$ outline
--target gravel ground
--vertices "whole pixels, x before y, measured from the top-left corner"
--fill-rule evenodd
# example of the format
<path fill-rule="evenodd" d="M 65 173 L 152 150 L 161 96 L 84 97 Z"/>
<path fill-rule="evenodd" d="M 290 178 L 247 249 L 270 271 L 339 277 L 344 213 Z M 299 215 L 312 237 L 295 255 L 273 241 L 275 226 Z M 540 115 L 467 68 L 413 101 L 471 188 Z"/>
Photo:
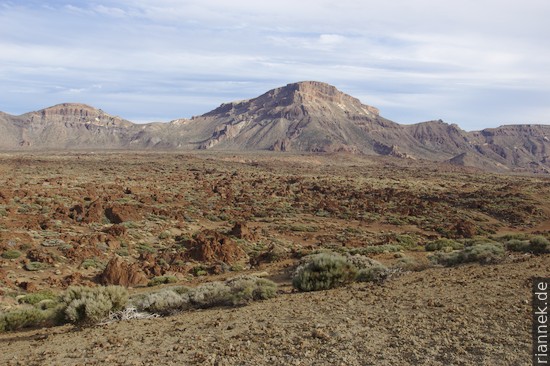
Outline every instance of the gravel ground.
<path fill-rule="evenodd" d="M 287 286 L 278 298 L 237 308 L 223 308 L 186 312 L 168 318 L 128 321 L 82 329 L 67 326 L 4 334 L 0 335 L 0 364 L 13 365 L 261 365 L 529 365 L 531 345 L 531 276 L 550 276 L 550 255 L 537 257 L 525 257 L 497 265 L 467 265 L 451 268 L 433 268 L 418 272 L 404 273 L 382 284 L 356 284 L 335 290 L 310 293 L 294 293 Z"/>

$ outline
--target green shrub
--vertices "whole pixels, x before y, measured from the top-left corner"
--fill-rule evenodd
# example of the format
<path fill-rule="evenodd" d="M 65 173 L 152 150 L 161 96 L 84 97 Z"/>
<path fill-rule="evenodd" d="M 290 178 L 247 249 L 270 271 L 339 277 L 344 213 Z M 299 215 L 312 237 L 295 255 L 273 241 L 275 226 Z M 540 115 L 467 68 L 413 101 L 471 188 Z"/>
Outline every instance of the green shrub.
<path fill-rule="evenodd" d="M 58 316 L 59 309 L 57 308 L 45 310 L 41 310 L 34 307 L 25 307 L 21 308 L 18 308 L 5 313 L 0 313 L 0 331 L 7 331 L 23 329 L 23 328 L 36 327 L 56 324 Z"/>
<path fill-rule="evenodd" d="M 58 297 L 50 290 L 45 290 L 34 293 L 28 294 L 18 299 L 19 303 L 24 303 L 34 305 L 39 303 L 44 300 L 54 300 Z"/>
<path fill-rule="evenodd" d="M 430 242 L 425 245 L 425 250 L 427 251 L 431 251 L 448 250 L 450 250 L 445 248 L 449 248 L 452 250 L 460 250 L 464 248 L 463 244 L 451 239 L 449 239 L 441 238 L 434 241 Z"/>
<path fill-rule="evenodd" d="M 241 276 L 226 282 L 230 289 L 231 295 L 231 300 L 232 305 L 239 305 L 247 303 L 251 301 L 268 299 L 276 296 L 277 292 L 277 285 L 273 282 L 266 279 L 249 276 Z"/>
<path fill-rule="evenodd" d="M 208 275 L 207 268 L 202 265 L 197 265 L 191 269 L 191 273 L 195 276 L 199 277 L 200 276 L 204 276 Z"/>
<path fill-rule="evenodd" d="M 87 269 L 91 268 L 90 267 L 98 269 L 105 269 L 106 266 L 107 265 L 96 258 L 89 258 L 87 259 L 86 259 L 80 264 L 80 268 Z"/>
<path fill-rule="evenodd" d="M 128 293 L 126 289 L 120 286 L 112 286 L 92 288 L 77 286 L 68 288 L 62 297 L 62 302 L 64 306 L 63 312 L 66 320 L 73 323 L 86 324 L 91 324 L 96 323 L 107 317 L 110 312 L 122 310 L 126 306 L 128 298 Z"/>
<path fill-rule="evenodd" d="M 24 268 L 29 271 L 36 271 L 45 269 L 49 267 L 49 265 L 45 263 L 37 262 L 30 262 L 26 264 L 25 264 Z"/>
<path fill-rule="evenodd" d="M 531 239 L 529 241 L 525 240 L 520 240 L 514 239 L 510 240 L 505 243 L 506 248 L 511 251 L 537 254 L 550 253 L 550 242 L 545 237 L 539 236 Z"/>
<path fill-rule="evenodd" d="M 544 237 L 540 236 L 536 236 L 538 237 L 533 238 L 529 241 L 530 251 L 535 254 L 550 253 L 550 241 Z"/>
<path fill-rule="evenodd" d="M 529 241 L 525 240 L 512 239 L 508 241 L 505 244 L 506 249 L 516 252 L 529 252 Z"/>
<path fill-rule="evenodd" d="M 20 251 L 16 250 L 7 250 L 3 252 L 1 256 L 5 259 L 15 259 L 19 258 L 22 254 Z"/>
<path fill-rule="evenodd" d="M 174 283 L 178 281 L 176 277 L 174 276 L 156 276 L 149 281 L 148 286 L 152 287 L 153 286 L 158 286 L 158 285 Z"/>
<path fill-rule="evenodd" d="M 449 266 L 456 265 L 461 263 L 476 262 L 483 264 L 497 263 L 503 260 L 505 255 L 504 248 L 500 245 L 486 243 L 465 248 L 461 251 L 449 253 L 443 253 L 439 252 L 431 257 L 432 261 Z"/>
<path fill-rule="evenodd" d="M 346 258 L 334 253 L 320 253 L 305 257 L 305 263 L 298 267 L 293 278 L 292 283 L 294 287 L 302 291 L 311 291 L 324 290 L 341 286 L 354 280 L 356 275 L 357 269 L 351 264 L 346 261 Z"/>

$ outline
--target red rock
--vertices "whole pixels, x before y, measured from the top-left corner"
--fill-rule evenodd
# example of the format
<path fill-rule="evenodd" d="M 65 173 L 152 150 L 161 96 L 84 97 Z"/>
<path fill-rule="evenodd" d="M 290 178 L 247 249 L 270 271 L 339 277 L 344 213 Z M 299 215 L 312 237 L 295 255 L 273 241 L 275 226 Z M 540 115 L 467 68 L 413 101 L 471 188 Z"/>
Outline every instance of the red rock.
<path fill-rule="evenodd" d="M 141 270 L 137 264 L 130 264 L 126 262 L 119 256 L 115 256 L 110 260 L 102 274 L 100 276 L 100 282 L 106 285 L 119 285 L 127 287 L 133 287 L 147 284 L 148 280 L 144 272 Z"/>
<path fill-rule="evenodd" d="M 246 222 L 237 222 L 234 226 L 230 232 L 230 236 L 231 234 L 239 239 L 249 240 L 251 241 L 256 239 L 256 234 L 252 233 Z"/>
<path fill-rule="evenodd" d="M 205 230 L 193 236 L 195 237 L 186 243 L 186 245 L 189 249 L 187 253 L 188 258 L 201 262 L 213 263 L 222 262 L 230 264 L 246 257 L 246 255 L 242 249 L 232 240 L 228 237 L 220 233 L 213 230 Z"/>

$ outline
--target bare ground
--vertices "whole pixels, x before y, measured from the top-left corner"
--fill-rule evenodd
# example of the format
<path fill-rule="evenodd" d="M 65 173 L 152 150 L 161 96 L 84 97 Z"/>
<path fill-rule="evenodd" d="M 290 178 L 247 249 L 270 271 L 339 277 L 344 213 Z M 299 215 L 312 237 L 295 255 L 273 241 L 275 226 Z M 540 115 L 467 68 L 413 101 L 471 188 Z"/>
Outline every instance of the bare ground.
<path fill-rule="evenodd" d="M 0 364 L 19 365 L 302 365 L 529 365 L 531 344 L 531 278 L 535 276 L 550 276 L 550 255 L 538 257 L 517 256 L 500 265 L 467 265 L 451 268 L 431 268 L 424 271 L 403 273 L 381 284 L 357 284 L 334 290 L 310 293 L 293 293 L 286 286 L 278 298 L 238 308 L 223 308 L 188 312 L 167 318 L 129 321 L 81 329 L 68 326 L 4 334 L 0 335 Z"/>

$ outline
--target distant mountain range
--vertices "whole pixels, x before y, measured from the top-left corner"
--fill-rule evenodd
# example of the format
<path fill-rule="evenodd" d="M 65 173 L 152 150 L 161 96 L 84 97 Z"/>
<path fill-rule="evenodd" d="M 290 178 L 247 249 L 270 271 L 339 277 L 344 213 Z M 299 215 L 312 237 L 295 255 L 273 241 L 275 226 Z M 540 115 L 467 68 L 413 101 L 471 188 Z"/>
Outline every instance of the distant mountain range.
<path fill-rule="evenodd" d="M 179 119 L 166 123 L 136 124 L 86 105 L 65 103 L 41 110 L 16 116 L 0 112 L 0 150 L 19 150 L 136 149 L 183 150 L 206 149 L 239 151 L 248 150 L 261 150 L 307 152 L 344 152 L 371 155 L 384 155 L 407 159 L 421 159 L 447 162 L 458 165 L 471 166 L 493 171 L 516 171 L 550 173 L 550 125 L 510 125 L 467 133 L 456 125 L 435 120 L 411 125 L 402 125 L 381 117 L 377 108 L 362 104 L 358 99 L 341 92 L 333 86 L 320 82 L 308 81 L 291 84 L 272 90 L 254 99 L 223 104 L 211 112 L 189 119 Z"/>

